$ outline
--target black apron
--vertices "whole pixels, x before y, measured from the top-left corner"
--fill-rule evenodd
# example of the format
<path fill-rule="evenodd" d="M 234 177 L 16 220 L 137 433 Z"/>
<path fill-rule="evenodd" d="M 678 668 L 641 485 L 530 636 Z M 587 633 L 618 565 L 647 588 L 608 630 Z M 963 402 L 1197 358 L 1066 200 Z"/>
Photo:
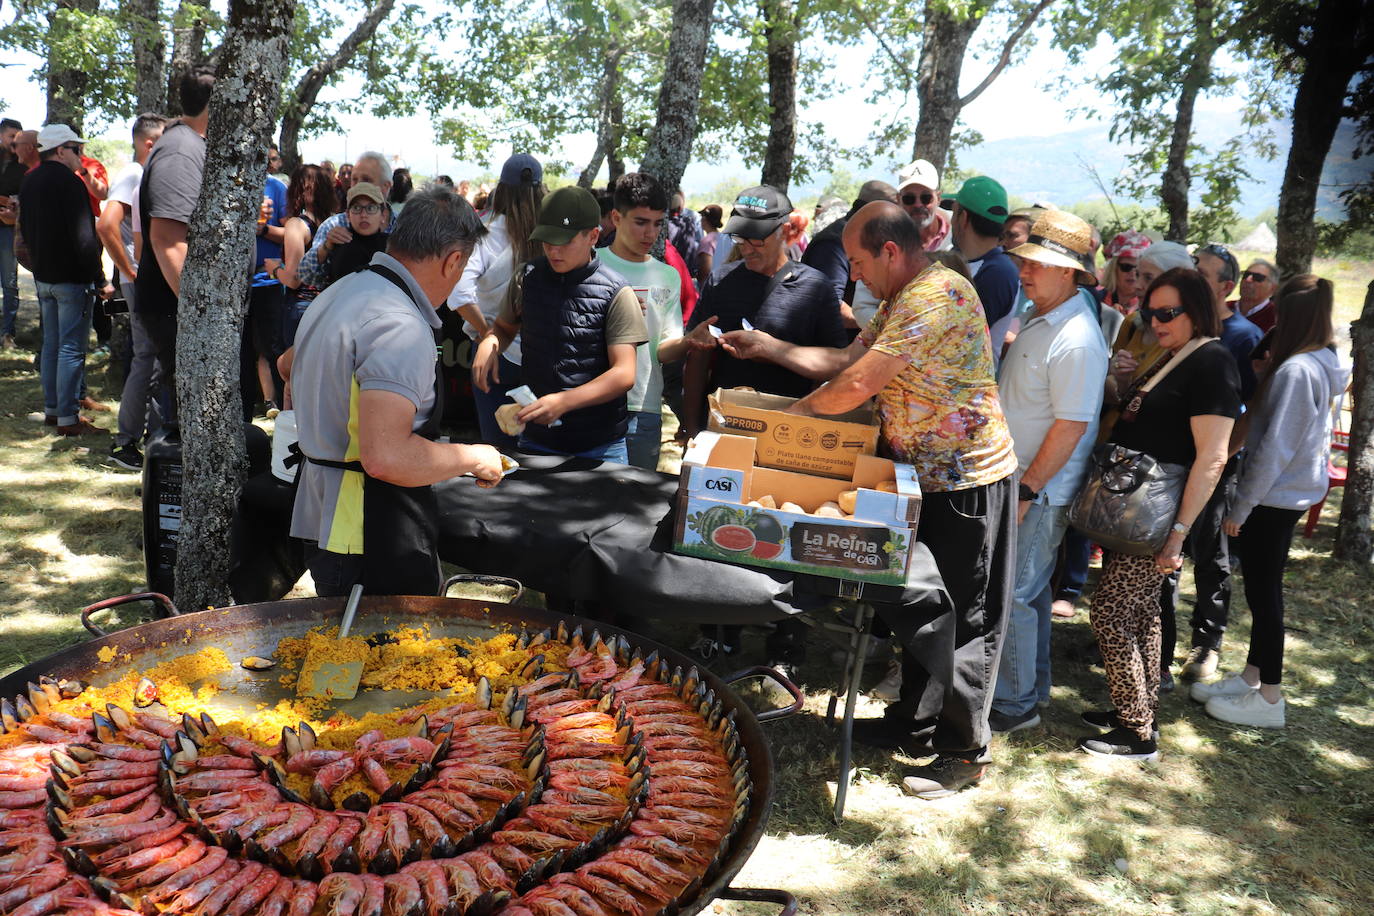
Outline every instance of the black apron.
<path fill-rule="evenodd" d="M 361 473 L 364 478 L 362 580 L 365 595 L 436 595 L 442 582 L 437 551 L 439 524 L 437 499 L 431 486 L 402 487 L 367 475 L 360 461 L 337 461 L 302 455 L 304 459 L 316 465 Z M 426 421 L 415 434 L 431 441 L 437 439 L 443 408 L 442 376 L 436 355 L 435 382 L 435 403 Z M 368 269 L 390 281 L 414 301 L 406 282 L 389 267 L 373 264 Z"/>

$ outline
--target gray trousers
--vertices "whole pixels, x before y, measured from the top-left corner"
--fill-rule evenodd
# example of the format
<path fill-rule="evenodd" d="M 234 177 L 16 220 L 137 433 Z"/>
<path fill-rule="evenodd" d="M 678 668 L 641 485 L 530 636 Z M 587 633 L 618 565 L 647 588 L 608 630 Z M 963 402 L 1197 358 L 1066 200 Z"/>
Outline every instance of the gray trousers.
<path fill-rule="evenodd" d="M 135 287 L 133 283 L 121 282 L 121 291 L 129 303 L 133 354 L 122 392 L 115 443 L 116 447 L 139 444 L 147 428 L 150 394 L 154 389 L 158 373 L 155 347 L 144 327 L 141 316 L 134 311 Z"/>

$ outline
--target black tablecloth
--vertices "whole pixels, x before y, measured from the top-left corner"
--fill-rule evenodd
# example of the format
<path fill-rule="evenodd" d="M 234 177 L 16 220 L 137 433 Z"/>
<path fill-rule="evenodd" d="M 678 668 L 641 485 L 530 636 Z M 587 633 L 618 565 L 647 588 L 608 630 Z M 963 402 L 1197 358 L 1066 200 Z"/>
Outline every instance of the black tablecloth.
<path fill-rule="evenodd" d="M 879 586 L 716 562 L 672 553 L 673 504 L 678 477 L 589 460 L 521 453 L 516 456 L 523 466 L 493 489 L 478 488 L 472 478 L 458 478 L 435 485 L 441 514 L 439 554 L 444 560 L 475 572 L 517 578 L 528 587 L 568 599 L 598 603 L 621 614 L 707 623 L 761 623 L 812 610 L 838 595 L 857 597 L 884 606 L 884 615 L 898 630 L 919 629 L 921 622 L 948 610 L 949 600 L 930 554 L 923 544 L 914 544 L 905 587 Z M 278 599 L 304 570 L 298 556 L 281 545 L 289 519 L 291 489 L 270 479 L 251 481 L 240 506 L 232 587 L 238 602 Z"/>
<path fill-rule="evenodd" d="M 472 479 L 459 478 L 436 485 L 442 520 L 440 554 L 446 560 L 477 572 L 513 576 L 534 589 L 578 600 L 597 601 L 621 613 L 712 623 L 751 623 L 771 621 L 813 609 L 837 595 L 856 595 L 873 602 L 929 611 L 946 607 L 948 600 L 932 558 L 924 545 L 914 544 L 905 588 L 880 586 L 723 563 L 672 553 L 676 476 L 587 460 L 519 454 L 522 468 L 493 489 L 478 488 Z"/>

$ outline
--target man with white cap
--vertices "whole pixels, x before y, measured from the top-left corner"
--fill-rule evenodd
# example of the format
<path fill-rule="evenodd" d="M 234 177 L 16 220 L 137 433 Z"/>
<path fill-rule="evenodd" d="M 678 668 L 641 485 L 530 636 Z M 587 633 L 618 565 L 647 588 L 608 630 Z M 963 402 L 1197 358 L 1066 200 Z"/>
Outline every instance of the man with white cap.
<path fill-rule="evenodd" d="M 920 228 L 923 245 L 926 251 L 949 250 L 952 244 L 949 221 L 939 210 L 939 172 L 933 164 L 924 159 L 917 159 L 901 170 L 898 179 L 899 203 Z"/>
<path fill-rule="evenodd" d="M 1037 705 L 1048 701 L 1050 685 L 1049 652 L 1053 577 L 1059 544 L 1065 532 L 1067 508 L 1082 481 L 1095 439 L 1108 363 L 1106 343 L 1097 324 L 1097 301 L 1089 292 L 1098 282 L 1091 268 L 1092 226 L 1070 213 L 1052 209 L 1034 223 L 1027 242 L 1012 250 L 1030 306 L 1020 314 L 1021 328 L 1000 364 L 998 379 L 1002 405 L 1012 436 L 1020 474 L 1015 584 L 989 724 L 993 732 L 1010 732 L 1035 726 L 1041 721 Z"/>
<path fill-rule="evenodd" d="M 86 141 L 65 124 L 47 124 L 38 134 L 40 165 L 25 179 L 19 195 L 19 228 L 30 252 L 43 329 L 41 369 L 45 423 L 56 426 L 59 435 L 74 436 L 105 432 L 78 415 L 92 313 L 91 288 L 100 283 L 102 296 L 108 297 L 114 290 L 103 282 L 102 251 L 84 183 L 74 174 L 82 167 L 81 152 Z"/>

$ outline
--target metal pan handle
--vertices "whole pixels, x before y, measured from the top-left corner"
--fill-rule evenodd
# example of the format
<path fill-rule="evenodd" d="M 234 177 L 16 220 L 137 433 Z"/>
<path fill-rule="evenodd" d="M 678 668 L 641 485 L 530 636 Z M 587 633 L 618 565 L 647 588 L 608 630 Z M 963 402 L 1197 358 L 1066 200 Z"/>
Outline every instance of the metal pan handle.
<path fill-rule="evenodd" d="M 452 586 L 461 582 L 470 583 L 486 586 L 508 587 L 514 589 L 514 594 L 507 603 L 512 605 L 516 604 L 523 595 L 524 587 L 520 581 L 514 578 L 498 576 L 477 574 L 457 574 L 448 578 L 443 584 L 438 594 L 439 597 L 447 597 Z"/>
<path fill-rule="evenodd" d="M 160 593 L 146 592 L 105 599 L 83 608 L 80 615 L 82 624 L 89 632 L 98 637 L 108 636 L 107 632 L 91 621 L 90 617 L 93 613 L 121 605 L 145 600 L 152 601 L 160 612 L 161 617 L 179 616 L 180 612 L 169 597 Z"/>
<path fill-rule="evenodd" d="M 724 678 L 726 683 L 733 686 L 736 682 L 754 677 L 765 677 L 774 681 L 791 695 L 793 701 L 789 706 L 754 714 L 758 722 L 772 721 L 790 716 L 801 711 L 804 705 L 804 695 L 801 689 L 781 673 L 772 667 L 759 665 L 744 669 Z M 783 893 L 770 891 L 769 893 Z"/>
<path fill-rule="evenodd" d="M 798 906 L 795 896 L 783 890 L 771 889 L 732 888 L 727 886 L 718 893 L 719 898 L 738 901 L 775 903 L 784 906 L 778 916 L 794 916 L 798 910 Z"/>

